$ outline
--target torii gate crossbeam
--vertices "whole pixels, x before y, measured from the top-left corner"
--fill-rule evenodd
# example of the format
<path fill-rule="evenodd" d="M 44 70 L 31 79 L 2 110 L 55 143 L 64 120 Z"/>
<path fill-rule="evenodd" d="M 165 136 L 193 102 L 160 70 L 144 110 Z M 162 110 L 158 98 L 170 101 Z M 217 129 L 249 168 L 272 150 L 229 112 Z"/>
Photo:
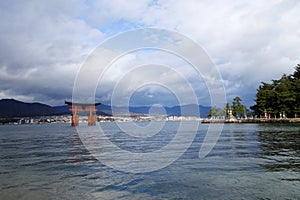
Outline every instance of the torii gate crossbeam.
<path fill-rule="evenodd" d="M 102 103 L 91 103 L 93 104 L 85 103 L 75 103 L 67 101 L 65 101 L 65 105 L 66 103 L 69 107 L 70 106 L 69 110 L 72 111 L 71 124 L 73 126 L 78 126 L 79 124 L 79 112 L 89 112 L 88 119 L 88 124 L 89 126 L 93 126 L 96 125 L 96 114 L 97 108 L 95 107 L 99 105 Z"/>

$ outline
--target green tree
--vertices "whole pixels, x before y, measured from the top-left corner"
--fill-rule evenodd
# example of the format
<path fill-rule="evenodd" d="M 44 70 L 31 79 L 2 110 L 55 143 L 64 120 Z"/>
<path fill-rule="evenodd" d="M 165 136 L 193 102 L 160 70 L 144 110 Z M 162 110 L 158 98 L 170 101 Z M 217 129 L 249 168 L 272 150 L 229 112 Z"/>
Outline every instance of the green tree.
<path fill-rule="evenodd" d="M 274 88 L 274 82 L 273 80 L 273 84 L 270 84 L 262 82 L 262 84 L 259 88 L 257 92 L 256 99 L 257 106 L 256 109 L 256 114 L 261 115 L 262 115 L 266 112 L 269 113 L 273 113 L 274 111 L 274 103 L 276 98 L 276 94 Z"/>
<path fill-rule="evenodd" d="M 300 64 L 299 64 L 295 67 L 295 71 L 291 77 L 292 77 L 292 89 L 294 93 L 295 103 L 293 106 L 294 112 L 294 117 L 299 117 L 300 113 Z"/>
<path fill-rule="evenodd" d="M 282 113 L 280 114 L 286 114 L 289 116 L 291 116 L 294 110 L 295 99 L 295 95 L 293 90 L 292 87 L 292 83 L 291 76 L 288 76 L 284 74 L 280 80 L 279 79 L 279 83 L 276 87 L 275 90 L 277 94 L 277 105 L 276 109 L 277 113 L 274 114 Z"/>
<path fill-rule="evenodd" d="M 232 113 L 235 117 L 239 118 L 246 115 L 246 106 L 242 104 L 242 102 L 241 98 L 237 96 L 237 98 L 236 96 L 233 100 L 232 107 Z"/>
<path fill-rule="evenodd" d="M 208 113 L 208 116 L 213 118 L 217 118 L 215 117 L 220 116 L 221 112 L 221 110 L 220 109 L 216 107 L 212 107 Z"/>
<path fill-rule="evenodd" d="M 229 115 L 229 113 L 228 113 L 230 109 L 232 109 L 229 103 L 226 103 L 224 109 L 222 111 L 222 115 L 226 117 L 227 119 Z"/>
<path fill-rule="evenodd" d="M 263 116 L 266 111 L 272 117 L 278 117 L 284 114 L 289 117 L 297 117 L 298 114 L 300 114 L 300 65 L 298 64 L 295 68 L 295 72 L 291 75 L 283 74 L 279 80 L 274 80 L 270 83 L 266 83 L 262 82 L 257 91 L 255 102 L 257 103 L 253 106 L 250 108 L 253 109 L 256 115 Z"/>

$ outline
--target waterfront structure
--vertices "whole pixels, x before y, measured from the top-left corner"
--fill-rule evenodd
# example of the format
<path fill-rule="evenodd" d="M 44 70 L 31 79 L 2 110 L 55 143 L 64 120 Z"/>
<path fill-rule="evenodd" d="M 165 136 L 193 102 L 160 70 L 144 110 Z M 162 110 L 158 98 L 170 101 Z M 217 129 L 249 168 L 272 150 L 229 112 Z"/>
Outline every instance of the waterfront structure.
<path fill-rule="evenodd" d="M 102 103 L 77 103 L 66 101 L 64 102 L 69 106 L 70 106 L 69 110 L 72 111 L 71 121 L 71 125 L 74 126 L 78 126 L 79 124 L 79 112 L 88 112 L 88 124 L 89 126 L 93 126 L 96 125 L 96 113 L 97 109 L 96 106 L 100 105 Z"/>

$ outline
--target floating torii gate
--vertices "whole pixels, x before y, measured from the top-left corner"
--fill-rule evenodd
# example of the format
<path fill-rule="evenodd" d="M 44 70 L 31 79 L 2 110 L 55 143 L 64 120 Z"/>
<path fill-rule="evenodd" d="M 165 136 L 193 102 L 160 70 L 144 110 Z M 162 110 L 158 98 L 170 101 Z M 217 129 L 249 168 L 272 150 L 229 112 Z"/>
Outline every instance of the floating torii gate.
<path fill-rule="evenodd" d="M 96 114 L 97 108 L 95 107 L 99 105 L 102 103 L 95 103 L 91 104 L 85 103 L 75 103 L 67 101 L 65 101 L 65 105 L 66 103 L 69 107 L 70 106 L 69 110 L 72 111 L 71 124 L 73 126 L 78 126 L 79 122 L 79 112 L 85 112 L 89 111 L 88 120 L 88 124 L 89 126 L 93 126 L 96 125 Z"/>

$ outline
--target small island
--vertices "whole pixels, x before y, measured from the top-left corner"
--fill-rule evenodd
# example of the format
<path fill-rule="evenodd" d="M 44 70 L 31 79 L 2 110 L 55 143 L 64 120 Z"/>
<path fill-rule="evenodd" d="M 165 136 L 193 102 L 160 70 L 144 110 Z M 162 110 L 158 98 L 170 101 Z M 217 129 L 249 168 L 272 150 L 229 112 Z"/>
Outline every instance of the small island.
<path fill-rule="evenodd" d="M 289 75 L 283 74 L 281 78 L 277 80 L 273 80 L 269 83 L 261 82 L 261 84 L 257 90 L 257 92 L 255 100 L 256 104 L 252 106 L 251 105 L 249 110 L 242 102 L 242 99 L 238 96 L 233 99 L 232 106 L 228 102 L 223 109 L 215 107 L 211 108 L 208 114 L 209 118 L 202 121 L 204 123 L 300 123 L 300 117 L 299 119 L 300 109 L 300 63 L 295 68 L 294 73 Z"/>

